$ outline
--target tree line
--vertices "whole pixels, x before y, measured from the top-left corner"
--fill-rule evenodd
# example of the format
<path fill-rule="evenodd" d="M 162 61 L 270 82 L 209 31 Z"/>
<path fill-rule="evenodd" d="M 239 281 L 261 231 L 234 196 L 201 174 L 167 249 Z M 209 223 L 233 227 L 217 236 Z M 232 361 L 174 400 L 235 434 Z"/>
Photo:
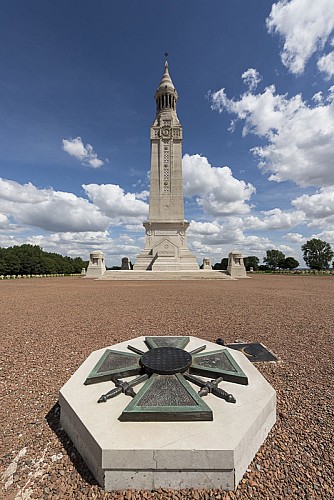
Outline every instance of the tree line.
<path fill-rule="evenodd" d="M 79 257 L 73 258 L 55 253 L 42 251 L 44 250 L 37 245 L 25 244 L 20 246 L 15 246 L 7 248 L 0 248 L 0 275 L 18 275 L 61 274 L 77 274 L 81 272 L 82 268 L 87 267 L 88 262 L 83 260 Z"/>
<path fill-rule="evenodd" d="M 244 262 L 246 270 L 248 271 L 252 268 L 254 271 L 261 270 L 269 270 L 274 271 L 279 269 L 290 270 L 296 269 L 300 264 L 295 258 L 290 256 L 286 257 L 284 253 L 276 249 L 266 250 L 266 255 L 263 259 L 264 264 L 260 265 L 260 259 L 255 256 L 250 256 L 244 257 Z M 303 254 L 303 258 L 306 264 L 310 269 L 319 270 L 324 270 L 329 269 L 334 253 L 329 243 L 316 238 L 307 241 L 301 248 Z M 220 270 L 227 270 L 228 258 L 223 258 L 220 263 L 216 263 L 213 267 L 213 269 Z M 331 265 L 334 269 L 334 260 Z"/>
<path fill-rule="evenodd" d="M 79 274 L 83 268 L 87 268 L 88 262 L 79 257 L 73 258 L 55 253 L 42 251 L 44 250 L 37 245 L 26 244 L 19 246 L 15 246 L 7 248 L 0 248 L 0 275 L 65 274 Z M 310 269 L 319 270 L 324 270 L 329 269 L 331 262 L 334 269 L 334 261 L 332 262 L 334 253 L 329 243 L 316 238 L 313 238 L 302 245 L 303 258 L 306 264 Z M 244 257 L 244 262 L 246 270 L 269 270 L 274 271 L 278 269 L 283 269 L 292 270 L 299 267 L 299 262 L 293 257 L 287 256 L 278 249 L 266 250 L 266 255 L 263 259 L 264 264 L 260 265 L 260 259 L 256 256 L 248 256 Z M 213 269 L 218 270 L 227 270 L 228 258 L 223 258 L 220 263 L 214 264 Z"/>

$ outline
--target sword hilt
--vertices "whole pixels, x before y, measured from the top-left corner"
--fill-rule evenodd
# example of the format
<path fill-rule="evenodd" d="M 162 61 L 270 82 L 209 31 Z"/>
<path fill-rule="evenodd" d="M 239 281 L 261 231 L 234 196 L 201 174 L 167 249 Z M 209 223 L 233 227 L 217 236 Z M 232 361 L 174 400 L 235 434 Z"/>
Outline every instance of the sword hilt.
<path fill-rule="evenodd" d="M 224 390 L 218 387 L 214 387 L 211 389 L 211 393 L 216 396 L 227 401 L 227 402 L 234 403 L 236 402 L 236 400 L 233 395 L 228 393 Z"/>
<path fill-rule="evenodd" d="M 127 395 L 134 397 L 136 394 L 132 387 L 128 382 L 117 379 L 115 379 L 114 382 L 117 388 L 120 388 L 122 393 L 123 392 L 126 396 Z"/>

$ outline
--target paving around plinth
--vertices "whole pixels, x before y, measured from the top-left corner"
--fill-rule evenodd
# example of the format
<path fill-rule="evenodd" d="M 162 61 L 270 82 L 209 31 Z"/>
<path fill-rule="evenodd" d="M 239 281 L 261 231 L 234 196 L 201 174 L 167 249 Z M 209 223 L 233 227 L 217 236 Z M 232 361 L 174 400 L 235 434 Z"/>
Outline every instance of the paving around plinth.
<path fill-rule="evenodd" d="M 0 282 L 1 360 L 3 387 L 0 411 L 2 427 L 1 456 L 1 498 L 74 499 L 93 498 L 127 499 L 185 499 L 312 498 L 333 499 L 333 415 L 331 374 L 333 358 L 333 278 L 329 276 L 294 276 L 254 274 L 249 280 L 150 281 L 100 281 L 74 277 L 21 280 L 7 280 Z M 179 440 L 181 428 L 215 426 L 215 420 L 194 422 L 130 422 L 117 420 L 133 398 L 122 393 L 106 402 L 96 403 L 100 397 L 116 386 L 111 381 L 88 385 L 84 383 L 106 348 L 122 344 L 122 352 L 136 355 L 126 347 L 130 344 L 145 352 L 150 350 L 142 340 L 132 341 L 138 337 L 177 336 L 191 338 L 184 350 L 194 350 L 194 338 L 201 339 L 199 344 L 208 346 L 200 355 L 215 349 L 225 349 L 215 341 L 221 337 L 227 346 L 238 340 L 261 343 L 279 357 L 280 362 L 258 363 L 249 367 L 238 351 L 233 356 L 241 369 L 249 378 L 249 386 L 222 381 L 218 386 L 234 396 L 236 403 L 230 403 L 212 394 L 202 397 L 203 402 L 221 421 L 215 446 L 223 442 L 232 422 L 226 420 L 230 412 L 240 412 L 244 404 L 251 405 L 243 396 L 251 386 L 255 368 L 276 392 L 277 404 L 275 424 L 249 464 L 235 491 L 226 492 L 221 488 L 195 488 L 140 490 L 122 490 L 108 493 L 101 487 L 62 426 L 58 391 L 66 388 L 73 375 L 78 387 L 81 407 L 90 404 L 95 407 L 94 420 L 107 418 L 109 436 L 113 427 L 138 426 L 141 430 L 129 435 L 125 447 L 125 452 L 140 440 L 145 444 L 145 435 L 141 434 L 142 426 L 173 425 Z M 201 388 L 194 384 L 192 389 L 197 393 Z M 164 437 L 160 435 L 156 441 L 157 446 Z M 169 450 L 173 445 L 173 435 L 169 442 Z M 218 457 L 213 467 L 220 466 Z M 133 386 L 138 394 L 141 386 Z M 184 441 L 190 440 L 189 434 L 184 436 Z"/>

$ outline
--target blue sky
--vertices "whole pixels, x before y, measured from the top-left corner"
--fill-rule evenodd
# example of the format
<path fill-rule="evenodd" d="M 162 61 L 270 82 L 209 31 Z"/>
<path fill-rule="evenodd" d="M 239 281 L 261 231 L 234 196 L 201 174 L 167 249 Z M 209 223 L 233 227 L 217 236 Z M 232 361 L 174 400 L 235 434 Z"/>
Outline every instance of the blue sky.
<path fill-rule="evenodd" d="M 127 256 L 133 261 L 145 242 L 142 222 L 147 218 L 150 162 L 149 130 L 155 115 L 154 93 L 163 73 L 164 53 L 168 49 L 170 74 L 179 94 L 177 113 L 183 127 L 183 169 L 186 219 L 190 221 L 189 242 L 200 263 L 205 255 L 217 263 L 233 249 L 262 258 L 268 249 L 277 248 L 303 263 L 300 247 L 308 238 L 318 237 L 334 245 L 334 2 L 330 0 L 249 1 L 245 0 L 172 0 L 166 4 L 151 1 L 71 0 L 2 0 L 0 25 L 0 204 L 0 247 L 25 243 L 38 244 L 46 250 L 88 259 L 90 251 L 100 249 L 105 252 L 107 266 L 119 265 L 122 257 Z"/>

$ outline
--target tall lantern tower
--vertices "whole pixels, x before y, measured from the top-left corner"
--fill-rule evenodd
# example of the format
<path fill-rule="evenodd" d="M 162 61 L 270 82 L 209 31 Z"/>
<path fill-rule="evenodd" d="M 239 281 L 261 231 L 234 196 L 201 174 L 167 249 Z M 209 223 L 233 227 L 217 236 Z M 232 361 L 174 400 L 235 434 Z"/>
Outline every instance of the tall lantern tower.
<path fill-rule="evenodd" d="M 138 256 L 133 270 L 173 271 L 192 270 L 200 269 L 194 256 L 188 249 L 186 232 L 189 226 L 188 222 L 184 220 L 184 203 L 182 177 L 182 127 L 177 116 L 176 109 L 178 94 L 169 75 L 167 56 L 167 52 L 163 76 L 155 94 L 156 108 L 156 116 L 150 130 L 151 158 L 149 214 L 148 221 L 144 222 L 146 233 L 145 247 Z"/>

